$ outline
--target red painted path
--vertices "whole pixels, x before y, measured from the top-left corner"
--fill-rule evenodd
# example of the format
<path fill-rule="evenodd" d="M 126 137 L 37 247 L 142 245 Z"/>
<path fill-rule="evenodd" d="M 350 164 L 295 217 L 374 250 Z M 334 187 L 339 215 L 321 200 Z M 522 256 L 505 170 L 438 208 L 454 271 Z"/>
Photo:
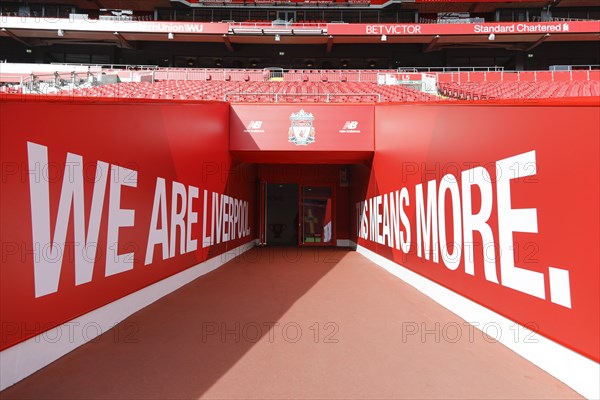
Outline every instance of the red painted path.
<path fill-rule="evenodd" d="M 189 284 L 128 318 L 114 330 L 81 347 L 0 394 L 3 399 L 177 399 L 202 398 L 225 399 L 487 399 L 557 399 L 580 398 L 577 393 L 507 348 L 465 324 L 463 320 L 357 253 L 341 249 L 255 248 L 235 260 Z"/>

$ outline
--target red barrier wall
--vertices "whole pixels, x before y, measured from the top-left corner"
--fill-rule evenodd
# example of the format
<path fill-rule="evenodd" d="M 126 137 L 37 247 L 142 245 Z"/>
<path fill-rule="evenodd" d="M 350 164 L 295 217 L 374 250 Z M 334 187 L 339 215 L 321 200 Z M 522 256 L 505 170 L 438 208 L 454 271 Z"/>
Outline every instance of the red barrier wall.
<path fill-rule="evenodd" d="M 352 173 L 354 190 L 355 215 L 353 219 L 353 233 L 359 244 L 389 259 L 594 360 L 599 361 L 600 263 L 598 251 L 599 235 L 599 150 L 600 112 L 598 106 L 544 106 L 542 102 L 532 105 L 386 105 L 376 106 L 376 150 L 372 167 L 356 166 Z M 515 332 L 501 332 L 509 336 Z"/>
<path fill-rule="evenodd" d="M 188 104 L 166 103 L 89 103 L 5 101 L 0 119 L 2 172 L 1 220 L 2 260 L 0 272 L 0 309 L 2 317 L 2 349 L 111 302 L 249 241 L 254 238 L 254 223 L 256 167 L 232 162 L 229 152 L 229 105 L 224 103 Z M 221 234 L 213 233 L 211 217 L 215 203 L 226 213 L 216 212 Z M 203 235 L 212 237 L 214 244 L 203 247 Z"/>

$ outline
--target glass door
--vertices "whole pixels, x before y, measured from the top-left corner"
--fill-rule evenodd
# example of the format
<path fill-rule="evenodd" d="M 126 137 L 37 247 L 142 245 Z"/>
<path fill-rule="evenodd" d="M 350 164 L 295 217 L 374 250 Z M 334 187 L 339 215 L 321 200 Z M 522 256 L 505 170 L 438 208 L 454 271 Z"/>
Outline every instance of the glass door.
<path fill-rule="evenodd" d="M 301 210 L 300 237 L 300 245 L 323 246 L 328 246 L 333 245 L 333 195 L 331 187 L 315 186 L 303 186 L 301 191 L 300 206 Z"/>
<path fill-rule="evenodd" d="M 294 11 L 277 11 L 277 20 L 284 21 L 292 23 L 295 22 L 296 12 Z"/>

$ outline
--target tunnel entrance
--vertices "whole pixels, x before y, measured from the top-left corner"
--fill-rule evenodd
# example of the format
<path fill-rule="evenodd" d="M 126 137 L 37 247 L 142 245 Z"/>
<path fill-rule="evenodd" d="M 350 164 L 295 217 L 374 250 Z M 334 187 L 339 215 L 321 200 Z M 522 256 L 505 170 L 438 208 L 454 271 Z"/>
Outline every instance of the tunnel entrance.
<path fill-rule="evenodd" d="M 261 206 L 263 217 L 261 221 L 261 241 L 263 245 L 308 246 L 328 246 L 335 245 L 334 236 L 334 188 L 330 185 L 325 184 L 313 185 L 306 185 L 295 183 L 266 183 L 262 184 L 262 196 L 263 200 Z"/>
<path fill-rule="evenodd" d="M 351 238 L 351 192 L 350 164 L 259 164 L 257 172 L 256 223 L 260 245 L 310 246 L 336 246 L 347 247 Z"/>

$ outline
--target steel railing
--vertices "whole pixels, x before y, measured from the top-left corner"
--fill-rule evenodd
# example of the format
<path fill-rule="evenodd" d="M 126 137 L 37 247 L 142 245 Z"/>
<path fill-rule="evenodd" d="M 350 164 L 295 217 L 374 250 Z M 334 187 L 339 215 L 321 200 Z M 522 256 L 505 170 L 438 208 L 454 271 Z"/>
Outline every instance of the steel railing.
<path fill-rule="evenodd" d="M 275 103 L 280 102 L 279 100 L 284 97 L 316 98 L 318 100 L 322 99 L 327 103 L 331 102 L 332 97 L 372 97 L 377 99 L 376 102 L 381 102 L 381 94 L 377 93 L 282 93 L 248 92 L 229 92 L 224 94 L 223 101 L 231 101 L 235 102 L 235 100 L 229 100 L 233 96 L 239 96 L 238 98 L 250 96 L 263 97 L 271 98 Z"/>

